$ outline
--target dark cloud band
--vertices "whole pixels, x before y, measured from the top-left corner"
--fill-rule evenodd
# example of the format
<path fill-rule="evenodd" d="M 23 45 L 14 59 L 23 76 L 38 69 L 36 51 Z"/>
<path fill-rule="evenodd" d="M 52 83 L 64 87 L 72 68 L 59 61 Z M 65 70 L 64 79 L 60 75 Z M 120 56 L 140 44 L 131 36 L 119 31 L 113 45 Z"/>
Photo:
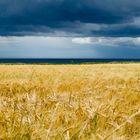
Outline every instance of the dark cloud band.
<path fill-rule="evenodd" d="M 12 36 L 18 35 L 16 36 L 29 35 L 59 35 L 55 33 L 62 32 L 69 35 L 75 34 L 81 36 L 136 36 L 140 36 L 140 26 L 133 24 L 133 23 L 136 18 L 140 16 L 140 0 L 135 0 L 135 2 L 131 0 L 101 0 L 54 0 L 13 0 L 14 1 L 8 0 L 0 0 L 0 36 Z"/>

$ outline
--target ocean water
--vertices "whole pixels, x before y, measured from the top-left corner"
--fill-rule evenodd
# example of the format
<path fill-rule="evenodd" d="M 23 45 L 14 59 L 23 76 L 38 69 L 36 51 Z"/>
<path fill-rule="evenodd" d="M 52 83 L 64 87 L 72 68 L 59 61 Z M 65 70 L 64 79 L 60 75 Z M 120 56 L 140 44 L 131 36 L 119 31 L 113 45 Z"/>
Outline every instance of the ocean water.
<path fill-rule="evenodd" d="M 83 59 L 74 59 L 76 58 L 70 59 L 36 59 L 38 58 L 34 59 L 28 59 L 30 58 L 22 59 L 21 58 L 19 59 L 16 58 L 16 59 L 11 58 L 13 59 L 0 59 L 0 63 L 10 63 L 14 64 L 18 63 L 29 64 L 75 64 L 90 63 L 105 63 L 120 62 L 140 62 L 140 59 L 87 59 L 81 58 Z"/>

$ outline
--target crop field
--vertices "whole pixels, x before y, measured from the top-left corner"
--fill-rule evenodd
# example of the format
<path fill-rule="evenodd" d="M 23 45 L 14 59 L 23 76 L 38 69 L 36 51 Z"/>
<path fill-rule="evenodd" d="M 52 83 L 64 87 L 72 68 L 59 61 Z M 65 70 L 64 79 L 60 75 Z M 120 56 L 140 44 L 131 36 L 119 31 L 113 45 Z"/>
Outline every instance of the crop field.
<path fill-rule="evenodd" d="M 140 140 L 140 63 L 132 63 L 128 64 L 95 64 L 73 65 L 4 65 L 0 64 L 0 140 Z"/>

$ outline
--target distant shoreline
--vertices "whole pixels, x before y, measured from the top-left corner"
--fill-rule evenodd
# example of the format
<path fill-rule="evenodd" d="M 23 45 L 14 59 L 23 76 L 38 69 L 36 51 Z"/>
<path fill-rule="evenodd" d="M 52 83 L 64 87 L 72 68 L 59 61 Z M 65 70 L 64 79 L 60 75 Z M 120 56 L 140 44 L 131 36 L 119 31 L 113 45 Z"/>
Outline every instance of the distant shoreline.
<path fill-rule="evenodd" d="M 18 59 L 16 58 L 12 59 L 14 58 L 10 59 L 9 58 L 7 59 L 0 59 L 0 64 L 92 64 L 96 63 L 94 64 L 99 63 L 133 63 L 140 62 L 140 59 L 108 59 L 102 58 L 104 59 L 99 59 L 83 58 L 77 59 L 77 58 L 61 59 L 41 59 L 33 58 L 35 59 L 30 58 L 24 59 L 26 58 Z"/>

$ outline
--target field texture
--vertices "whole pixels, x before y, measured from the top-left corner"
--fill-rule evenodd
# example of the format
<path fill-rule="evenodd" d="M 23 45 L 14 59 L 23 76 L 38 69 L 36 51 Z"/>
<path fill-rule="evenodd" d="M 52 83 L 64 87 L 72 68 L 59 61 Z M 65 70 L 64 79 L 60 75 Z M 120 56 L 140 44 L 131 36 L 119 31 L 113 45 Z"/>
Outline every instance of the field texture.
<path fill-rule="evenodd" d="M 0 65 L 0 139 L 3 140 L 56 140 L 121 140 L 140 140 L 140 64 L 91 64 L 87 65 Z"/>

